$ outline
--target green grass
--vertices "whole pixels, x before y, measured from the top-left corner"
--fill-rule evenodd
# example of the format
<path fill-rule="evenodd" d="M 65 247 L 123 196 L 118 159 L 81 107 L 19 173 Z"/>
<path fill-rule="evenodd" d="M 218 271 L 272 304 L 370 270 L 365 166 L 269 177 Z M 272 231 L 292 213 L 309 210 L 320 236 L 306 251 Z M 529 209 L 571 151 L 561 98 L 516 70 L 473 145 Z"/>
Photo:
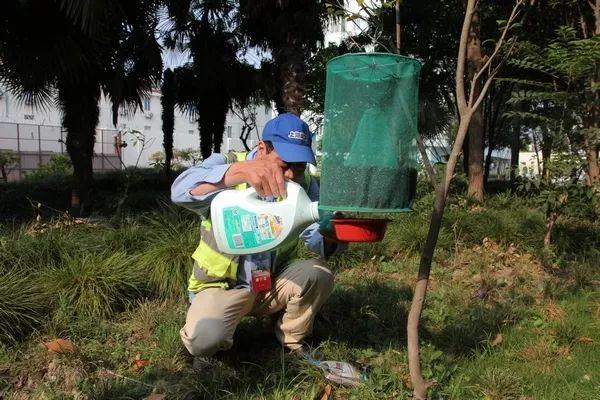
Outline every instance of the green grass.
<path fill-rule="evenodd" d="M 41 273 L 40 288 L 51 302 L 63 302 L 69 305 L 73 312 L 94 317 L 99 316 L 108 316 L 117 311 L 125 309 L 128 304 L 142 295 L 146 284 L 141 269 L 135 267 L 136 259 L 123 253 L 109 251 L 96 254 L 82 253 L 75 256 L 66 256 L 58 266 L 51 266 Z"/>
<path fill-rule="evenodd" d="M 13 343 L 24 335 L 30 332 L 41 325 L 46 309 L 42 297 L 34 285 L 34 276 L 23 273 L 16 269 L 3 272 L 0 282 L 0 343 Z"/>
<path fill-rule="evenodd" d="M 169 399 L 314 399 L 327 383 L 320 370 L 283 354 L 268 323 L 248 316 L 240 324 L 233 349 L 216 357 L 214 369 L 198 375 L 191 368 L 191 359 L 178 338 L 186 313 L 185 287 L 191 265 L 190 254 L 198 243 L 198 222 L 192 215 L 168 206 L 150 213 L 93 219 L 77 225 L 64 217 L 0 226 L 0 312 L 10 317 L 0 319 L 0 394 L 17 399 L 143 399 L 151 393 L 166 393 Z M 514 195 L 499 194 L 478 206 L 455 196 L 450 199 L 433 264 L 432 278 L 422 320 L 421 339 L 424 377 L 438 383 L 431 388 L 431 399 L 600 399 L 600 251 L 600 227 L 597 223 L 566 218 L 558 221 L 552 252 L 543 251 L 544 220 L 540 211 Z M 427 193 L 417 202 L 414 213 L 394 216 L 382 243 L 355 245 L 329 262 L 336 276 L 336 288 L 317 319 L 311 342 L 326 359 L 350 361 L 365 373 L 366 381 L 356 389 L 333 386 L 335 399 L 406 399 L 411 393 L 406 350 L 406 322 L 420 251 L 427 234 L 431 198 Z M 79 349 L 75 354 L 52 355 L 39 344 L 56 336 L 72 340 Z M 136 358 L 149 359 L 149 365 L 138 371 L 132 367 Z M 32 382 L 17 389 L 17 382 Z"/>

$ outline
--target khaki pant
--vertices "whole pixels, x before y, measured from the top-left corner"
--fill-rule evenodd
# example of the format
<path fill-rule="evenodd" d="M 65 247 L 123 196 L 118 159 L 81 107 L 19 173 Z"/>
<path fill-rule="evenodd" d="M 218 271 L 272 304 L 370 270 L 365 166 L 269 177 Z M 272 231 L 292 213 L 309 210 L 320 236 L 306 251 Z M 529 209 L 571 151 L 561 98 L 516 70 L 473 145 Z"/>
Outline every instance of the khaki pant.
<path fill-rule="evenodd" d="M 273 280 L 271 291 L 255 294 L 248 289 L 231 289 L 209 288 L 201 291 L 195 296 L 187 313 L 186 322 L 180 333 L 183 343 L 190 353 L 195 356 L 210 356 L 219 351 L 226 350 L 232 347 L 234 331 L 242 318 L 247 315 L 264 316 L 284 311 L 276 322 L 275 331 L 277 338 L 282 344 L 291 349 L 298 348 L 305 337 L 311 333 L 315 316 L 329 296 L 333 288 L 333 276 L 329 270 L 323 266 L 323 261 L 314 259 L 293 262 Z"/>

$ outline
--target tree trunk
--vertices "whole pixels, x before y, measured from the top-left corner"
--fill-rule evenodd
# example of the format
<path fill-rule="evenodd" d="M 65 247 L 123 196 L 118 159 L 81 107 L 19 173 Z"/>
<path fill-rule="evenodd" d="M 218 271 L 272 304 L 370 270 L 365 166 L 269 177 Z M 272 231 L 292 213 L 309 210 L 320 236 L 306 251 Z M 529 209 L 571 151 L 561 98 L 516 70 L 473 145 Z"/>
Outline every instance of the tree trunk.
<path fill-rule="evenodd" d="M 545 249 L 549 249 L 551 244 L 552 238 L 553 229 L 556 221 L 559 215 L 555 212 L 549 212 L 546 219 L 546 233 L 544 237 L 544 247 Z"/>
<path fill-rule="evenodd" d="M 416 285 L 407 321 L 409 370 L 414 389 L 413 398 L 419 400 L 426 399 L 430 383 L 425 382 L 421 373 L 420 363 L 419 340 L 418 328 L 427 289 L 431 266 L 442 222 L 448 190 L 468 128 L 471 115 L 467 113 L 463 118 L 459 127 L 456 139 L 445 170 L 443 181 L 438 184 L 427 238 L 422 251 Z"/>
<path fill-rule="evenodd" d="M 468 178 L 469 172 L 469 140 L 468 136 L 469 136 L 468 132 L 467 132 L 465 140 L 462 147 L 462 164 L 463 172 Z"/>
<path fill-rule="evenodd" d="M 510 180 L 511 184 L 514 184 L 519 173 L 519 164 L 520 144 L 521 146 L 520 139 L 520 130 L 518 127 L 510 125 L 510 129 L 512 129 L 511 154 L 511 159 Z"/>
<path fill-rule="evenodd" d="M 303 83 L 305 74 L 305 55 L 299 46 L 289 43 L 289 45 L 275 52 L 276 62 L 279 66 L 279 70 L 281 86 L 281 105 L 277 100 L 275 103 L 279 112 L 289 112 L 294 114 L 300 116 L 303 109 L 304 97 Z M 280 111 L 280 107 L 284 108 Z"/>
<path fill-rule="evenodd" d="M 71 202 L 71 212 L 75 217 L 89 214 L 89 196 L 93 183 L 93 153 L 96 129 L 98 123 L 100 90 L 98 85 L 93 82 L 80 82 L 76 85 L 58 82 L 59 99 L 62 112 L 62 124 L 67 129 L 66 147 L 73 166 L 73 182 Z"/>
<path fill-rule="evenodd" d="M 598 150 L 590 146 L 586 146 L 587 174 L 587 181 L 588 185 L 592 186 L 600 184 L 600 167 L 598 161 Z"/>
<path fill-rule="evenodd" d="M 212 126 L 212 122 L 208 116 L 201 113 L 198 119 L 198 126 L 200 134 L 200 149 L 203 160 L 207 158 L 211 155 L 213 147 Z"/>
<path fill-rule="evenodd" d="M 587 166 L 587 181 L 590 186 L 592 186 L 600 184 L 600 166 L 598 162 L 599 146 L 592 143 L 586 138 L 584 142 L 585 146 Z M 596 90 L 594 94 L 591 102 L 589 102 L 588 113 L 586 120 L 587 124 L 586 128 L 599 128 L 600 113 L 598 104 L 600 103 L 600 91 Z M 595 23 L 594 36 L 600 36 L 600 0 L 595 0 L 595 3 L 588 1 L 595 18 Z M 590 86 L 593 88 L 597 86 L 598 78 L 598 68 L 590 78 Z"/>
<path fill-rule="evenodd" d="M 428 235 L 422 251 L 417 280 L 407 323 L 408 362 L 410 375 L 413 386 L 413 399 L 418 400 L 427 399 L 429 384 L 424 381 L 421 371 L 419 348 L 419 323 L 426 294 L 432 261 L 440 230 L 449 186 L 474 112 L 480 105 L 499 67 L 495 68 L 486 79 L 479 96 L 474 96 L 474 87 L 482 76 L 478 75 L 471 83 L 471 89 L 469 95 L 465 95 L 465 65 L 468 39 L 471 23 L 478 0 L 466 0 L 465 15 L 460 37 L 455 80 L 456 84 L 457 103 L 461 117 L 458 130 L 446 168 L 442 182 L 438 185 Z M 517 0 L 500 38 L 497 42 L 493 52 L 488 61 L 490 65 L 495 60 L 507 37 L 509 30 L 515 22 L 520 8 L 523 4 L 521 0 Z M 503 61 L 511 54 L 510 53 L 502 54 Z"/>
<path fill-rule="evenodd" d="M 541 150 L 542 152 L 542 176 L 544 180 L 549 180 L 550 176 L 550 170 L 551 158 L 553 142 L 551 135 L 547 130 L 545 133 L 543 131 L 542 136 Z"/>
<path fill-rule="evenodd" d="M 213 149 L 215 153 L 220 153 L 223 140 L 223 134 L 224 132 L 227 114 L 229 107 L 229 102 L 223 101 L 215 111 L 213 115 L 213 130 L 212 134 L 213 140 Z"/>
<path fill-rule="evenodd" d="M 401 49 L 401 27 L 400 0 L 396 0 L 395 5 L 395 10 L 396 32 L 396 53 L 400 55 Z"/>
<path fill-rule="evenodd" d="M 468 134 L 468 195 L 480 202 L 483 201 L 484 185 L 484 171 L 483 167 L 484 161 L 484 107 L 479 107 L 473 114 Z M 479 12 L 475 10 L 469 34 L 469 39 L 467 45 L 467 54 L 468 76 L 470 82 L 483 66 L 483 58 L 481 50 L 481 30 Z M 481 84 L 476 82 L 475 91 L 475 96 L 478 97 L 481 90 Z"/>
<path fill-rule="evenodd" d="M 173 143 L 174 121 L 174 117 L 176 97 L 175 91 L 176 89 L 174 72 L 170 69 L 166 69 L 164 73 L 163 83 L 161 89 L 162 120 L 163 140 L 163 145 L 165 153 L 165 159 L 164 172 L 168 178 L 171 174 L 171 167 L 173 155 Z"/>

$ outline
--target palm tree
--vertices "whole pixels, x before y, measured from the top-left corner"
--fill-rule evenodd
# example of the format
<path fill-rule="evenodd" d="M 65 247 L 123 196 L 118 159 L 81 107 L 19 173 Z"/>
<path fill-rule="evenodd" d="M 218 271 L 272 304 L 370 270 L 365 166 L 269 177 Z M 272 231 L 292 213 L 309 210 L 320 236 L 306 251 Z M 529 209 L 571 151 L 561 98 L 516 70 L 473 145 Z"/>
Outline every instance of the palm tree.
<path fill-rule="evenodd" d="M 165 161 L 164 170 L 167 177 L 169 177 L 171 172 L 171 161 L 173 157 L 173 142 L 174 120 L 174 114 L 176 103 L 176 90 L 175 75 L 171 69 L 165 69 L 163 76 L 163 80 L 161 88 L 162 121 L 163 139 L 163 145 L 165 153 Z"/>
<path fill-rule="evenodd" d="M 3 13 L 0 17 L 0 78 L 8 88 L 22 98 L 27 98 L 40 107 L 48 107 L 53 100 L 62 111 L 62 124 L 68 130 L 66 144 L 74 169 L 71 209 L 76 214 L 87 213 L 89 193 L 93 183 L 93 171 L 92 162 L 95 131 L 99 114 L 98 102 L 102 92 L 112 101 L 113 123 L 117 123 L 118 109 L 123 106 L 129 113 L 141 105 L 140 97 L 153 87 L 160 78 L 162 67 L 160 48 L 154 36 L 157 20 L 156 11 L 160 3 L 156 0 L 146 0 L 91 2 L 85 0 L 27 1 L 9 0 L 3 3 Z"/>
<path fill-rule="evenodd" d="M 200 146 L 202 155 L 205 159 L 212 152 L 220 151 L 227 114 L 234 103 L 242 106 L 248 103 L 251 98 L 257 98 L 258 82 L 258 71 L 250 65 L 240 60 L 238 56 L 246 41 L 237 29 L 236 19 L 238 10 L 232 0 L 218 0 L 207 2 L 196 0 L 186 0 L 169 3 L 169 12 L 172 22 L 171 32 L 165 41 L 166 46 L 172 48 L 185 48 L 189 53 L 191 62 L 175 70 L 177 85 L 177 101 L 179 108 L 197 120 L 200 136 Z"/>
<path fill-rule="evenodd" d="M 240 0 L 240 27 L 247 37 L 250 44 L 271 52 L 276 71 L 269 69 L 273 74 L 271 78 L 275 84 L 275 95 L 274 99 L 278 112 L 292 112 L 300 116 L 303 106 L 303 79 L 305 75 L 305 64 L 309 57 L 310 53 L 315 51 L 319 42 L 323 42 L 323 28 L 327 18 L 326 2 L 320 0 L 316 1 L 306 0 L 270 0 L 260 1 Z"/>

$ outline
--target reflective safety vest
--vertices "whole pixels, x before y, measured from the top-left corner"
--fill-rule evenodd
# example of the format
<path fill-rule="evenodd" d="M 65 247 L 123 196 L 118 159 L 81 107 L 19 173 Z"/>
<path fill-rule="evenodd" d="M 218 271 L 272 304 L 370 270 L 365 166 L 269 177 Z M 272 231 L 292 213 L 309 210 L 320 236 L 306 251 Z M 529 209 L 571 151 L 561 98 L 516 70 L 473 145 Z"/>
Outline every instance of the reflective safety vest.
<path fill-rule="evenodd" d="M 227 289 L 236 286 L 239 261 L 239 255 L 230 255 L 221 253 L 218 249 L 210 218 L 201 222 L 201 238 L 198 246 L 192 255 L 194 262 L 193 270 L 189 280 L 188 291 L 195 293 L 207 288 L 214 287 Z M 275 258 L 271 272 L 276 275 L 282 268 L 290 263 L 297 255 L 298 237 L 294 240 L 291 240 L 275 250 Z M 228 164 L 246 160 L 248 152 L 231 152 L 226 155 Z M 303 188 L 308 192 L 311 182 L 311 177 L 306 170 Z M 234 186 L 236 190 L 244 190 L 249 186 L 245 183 Z"/>

